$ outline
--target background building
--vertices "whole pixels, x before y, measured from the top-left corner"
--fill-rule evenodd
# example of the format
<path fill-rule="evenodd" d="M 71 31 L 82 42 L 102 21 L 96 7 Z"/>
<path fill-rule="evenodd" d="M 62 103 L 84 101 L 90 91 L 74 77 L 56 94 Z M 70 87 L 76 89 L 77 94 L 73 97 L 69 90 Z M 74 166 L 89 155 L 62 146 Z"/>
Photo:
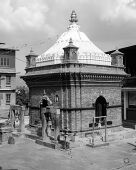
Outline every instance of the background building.
<path fill-rule="evenodd" d="M 136 68 L 135 63 L 136 49 L 136 45 L 134 45 L 130 46 L 121 48 L 119 48 L 119 51 L 123 53 L 123 65 L 124 63 L 126 73 L 128 73 L 131 77 L 136 76 Z M 110 54 L 114 51 L 109 51 L 105 53 Z"/>
<path fill-rule="evenodd" d="M 126 72 L 129 74 L 129 77 L 124 80 L 123 85 L 122 91 L 123 101 L 122 100 L 123 106 L 123 113 L 122 117 L 124 126 L 131 127 L 135 128 L 136 122 L 136 67 L 135 63 L 136 49 L 136 45 L 132 45 L 134 46 L 130 46 L 118 49 L 123 53 L 124 53 L 123 64 L 124 62 Z M 111 52 L 111 51 L 107 53 L 110 54 Z"/>
<path fill-rule="evenodd" d="M 0 48 L 0 116 L 5 116 L 5 114 L 7 115 L 9 111 L 10 104 L 15 104 L 15 97 L 16 79 L 16 73 L 15 60 L 15 56 L 16 50 L 14 49 L 4 48 L 3 46 L 1 47 Z"/>

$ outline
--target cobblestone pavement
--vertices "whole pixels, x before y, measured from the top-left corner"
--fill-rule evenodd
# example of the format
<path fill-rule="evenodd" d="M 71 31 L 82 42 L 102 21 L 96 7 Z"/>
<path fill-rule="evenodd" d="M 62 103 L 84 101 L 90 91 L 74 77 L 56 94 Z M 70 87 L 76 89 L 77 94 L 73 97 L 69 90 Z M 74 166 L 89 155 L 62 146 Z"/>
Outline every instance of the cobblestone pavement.
<path fill-rule="evenodd" d="M 19 137 L 21 138 L 16 138 L 16 144 L 14 145 L 10 145 L 6 144 L 0 145 L 0 165 L 3 169 L 8 170 L 16 169 L 21 170 L 114 170 L 118 169 L 123 170 L 136 170 L 136 148 L 133 146 L 128 144 L 127 142 L 131 140 L 136 141 L 136 139 L 132 139 L 115 142 L 111 144 L 108 146 L 96 148 L 92 148 L 85 146 L 78 147 L 74 148 L 70 151 L 66 151 L 54 150 L 37 144 L 32 140 L 25 138 L 23 138 Z"/>

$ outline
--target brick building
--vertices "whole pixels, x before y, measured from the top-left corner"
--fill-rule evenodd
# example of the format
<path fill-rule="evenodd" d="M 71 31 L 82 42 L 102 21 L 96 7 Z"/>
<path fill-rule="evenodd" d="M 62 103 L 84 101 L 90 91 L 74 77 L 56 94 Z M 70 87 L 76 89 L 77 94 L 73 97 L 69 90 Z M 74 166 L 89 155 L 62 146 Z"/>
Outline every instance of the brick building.
<path fill-rule="evenodd" d="M 124 62 L 126 72 L 129 74 L 129 77 L 124 80 L 123 85 L 122 91 L 123 101 L 123 113 L 122 117 L 123 121 L 123 125 L 129 127 L 136 128 L 136 94 L 136 68 L 135 63 L 136 49 L 136 45 L 131 45 L 133 46 L 130 46 L 118 49 L 123 53 L 124 53 L 124 59 L 123 64 Z M 113 51 L 111 51 L 107 53 L 111 53 Z"/>
<path fill-rule="evenodd" d="M 9 108 L 10 104 L 15 104 L 15 95 L 16 81 L 16 77 L 15 60 L 15 54 L 16 50 L 15 49 L 5 48 L 2 45 L 0 48 L 0 114 L 2 114 L 3 115 L 8 113 Z"/>
<path fill-rule="evenodd" d="M 27 61 L 26 72 L 25 76 L 22 77 L 25 81 L 29 88 L 30 96 L 30 125 L 36 125 L 39 121 L 39 109 L 40 101 L 44 92 L 47 94 L 52 101 L 54 106 L 59 107 L 61 112 L 61 127 L 67 127 L 73 131 L 84 131 L 89 130 L 89 124 L 91 123 L 94 116 L 107 116 L 107 120 L 111 122 L 109 126 L 118 126 L 122 125 L 122 114 L 121 93 L 122 81 L 127 75 L 124 71 L 123 58 L 123 54 L 118 51 L 113 52 L 111 56 L 106 54 L 93 44 L 83 32 L 80 32 L 77 18 L 75 11 L 72 11 L 70 22 L 70 24 L 67 31 L 62 34 L 54 45 L 46 51 L 46 52 L 39 56 L 36 55 L 32 52 L 26 57 Z"/>

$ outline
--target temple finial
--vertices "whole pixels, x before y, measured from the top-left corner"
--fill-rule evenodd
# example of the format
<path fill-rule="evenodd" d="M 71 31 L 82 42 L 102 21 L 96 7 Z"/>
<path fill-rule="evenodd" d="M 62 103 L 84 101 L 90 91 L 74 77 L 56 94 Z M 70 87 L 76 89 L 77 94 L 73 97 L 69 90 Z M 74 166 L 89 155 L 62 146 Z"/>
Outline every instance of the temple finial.
<path fill-rule="evenodd" d="M 73 41 L 72 38 L 70 38 L 69 43 L 69 45 L 73 45 Z"/>
<path fill-rule="evenodd" d="M 44 97 L 46 94 L 46 92 L 44 88 L 43 95 Z"/>
<path fill-rule="evenodd" d="M 31 46 L 30 53 L 33 53 L 33 50 Z"/>
<path fill-rule="evenodd" d="M 71 19 L 69 20 L 71 23 L 78 22 L 77 16 L 75 11 L 73 10 L 71 14 Z"/>
<path fill-rule="evenodd" d="M 119 50 L 117 45 L 116 47 L 115 45 L 115 50 L 118 51 Z"/>
<path fill-rule="evenodd" d="M 31 48 L 29 54 L 30 55 L 35 55 L 35 53 L 32 47 Z"/>

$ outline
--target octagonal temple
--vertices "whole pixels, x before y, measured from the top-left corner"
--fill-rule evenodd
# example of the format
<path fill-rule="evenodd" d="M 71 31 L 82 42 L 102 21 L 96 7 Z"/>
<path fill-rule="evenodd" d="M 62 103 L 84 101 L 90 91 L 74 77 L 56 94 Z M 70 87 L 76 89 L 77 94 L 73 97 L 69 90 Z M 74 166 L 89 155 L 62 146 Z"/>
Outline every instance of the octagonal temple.
<path fill-rule="evenodd" d="M 70 19 L 70 23 L 66 32 L 63 33 L 58 39 L 54 45 L 42 54 L 38 56 L 31 51 L 29 55 L 26 56 L 27 63 L 25 76 L 22 77 L 25 81 L 29 88 L 30 94 L 30 125 L 38 125 L 40 121 L 40 101 L 44 92 L 48 95 L 54 106 L 60 108 L 60 117 L 61 119 L 60 124 L 61 128 L 67 127 L 72 131 L 82 132 L 90 129 L 90 125 L 94 116 L 107 116 L 107 121 L 110 122 L 107 127 L 122 126 L 122 114 L 121 93 L 122 81 L 127 75 L 124 70 L 123 59 L 123 54 L 117 50 L 110 55 L 105 54 L 104 52 L 94 45 L 92 41 L 82 32 L 80 30 L 76 13 L 73 10 Z"/>

